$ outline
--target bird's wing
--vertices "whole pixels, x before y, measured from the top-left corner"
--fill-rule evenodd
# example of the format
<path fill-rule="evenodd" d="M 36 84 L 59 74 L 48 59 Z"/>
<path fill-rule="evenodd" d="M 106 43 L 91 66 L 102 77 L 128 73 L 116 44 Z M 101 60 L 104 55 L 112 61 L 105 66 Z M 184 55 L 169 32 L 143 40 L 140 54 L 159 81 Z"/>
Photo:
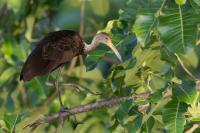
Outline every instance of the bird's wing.
<path fill-rule="evenodd" d="M 67 43 L 62 41 L 63 40 L 60 40 L 56 42 L 52 41 L 47 42 L 46 44 L 42 46 L 42 58 L 48 60 L 59 62 L 63 62 L 63 61 L 65 62 L 69 60 L 74 56 L 74 52 L 73 51 L 71 47 L 70 49 L 70 44 Z"/>

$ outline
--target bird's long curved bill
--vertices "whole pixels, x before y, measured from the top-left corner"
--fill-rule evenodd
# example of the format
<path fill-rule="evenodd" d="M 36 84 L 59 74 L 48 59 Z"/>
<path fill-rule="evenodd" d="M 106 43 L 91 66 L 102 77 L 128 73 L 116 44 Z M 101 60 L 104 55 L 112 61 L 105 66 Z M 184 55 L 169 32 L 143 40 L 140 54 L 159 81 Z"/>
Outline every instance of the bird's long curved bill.
<path fill-rule="evenodd" d="M 122 58 L 115 46 L 114 47 L 113 43 L 109 43 L 105 45 L 107 45 L 107 46 L 111 48 L 111 49 L 115 54 L 121 63 L 122 62 L 123 62 Z"/>

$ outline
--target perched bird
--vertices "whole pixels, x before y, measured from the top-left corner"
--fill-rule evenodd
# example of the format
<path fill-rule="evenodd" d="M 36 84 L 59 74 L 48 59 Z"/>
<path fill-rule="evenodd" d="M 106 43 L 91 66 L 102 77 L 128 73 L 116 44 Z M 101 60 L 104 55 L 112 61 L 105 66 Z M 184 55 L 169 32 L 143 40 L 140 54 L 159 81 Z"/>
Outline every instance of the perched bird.
<path fill-rule="evenodd" d="M 60 30 L 62 31 L 57 31 L 48 33 L 44 38 L 39 41 L 38 44 L 28 57 L 24 65 L 23 66 L 20 76 L 20 80 L 26 81 L 30 80 L 36 76 L 41 76 L 50 74 L 53 71 L 59 67 L 63 65 L 68 61 L 69 61 L 74 57 L 79 55 L 86 54 L 92 51 L 101 43 L 105 44 L 113 50 L 113 51 L 119 59 L 121 61 L 123 60 L 122 59 L 119 53 L 112 43 L 112 41 L 108 34 L 103 32 L 97 33 L 94 37 L 90 45 L 84 42 L 79 33 L 74 31 L 68 30 Z"/>

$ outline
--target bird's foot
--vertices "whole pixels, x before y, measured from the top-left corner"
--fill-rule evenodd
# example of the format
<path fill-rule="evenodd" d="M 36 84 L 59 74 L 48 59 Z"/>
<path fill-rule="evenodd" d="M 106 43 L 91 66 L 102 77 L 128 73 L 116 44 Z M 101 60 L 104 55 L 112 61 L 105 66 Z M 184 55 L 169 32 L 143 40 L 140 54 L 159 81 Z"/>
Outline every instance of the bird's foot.
<path fill-rule="evenodd" d="M 70 117 L 65 117 L 61 114 L 63 114 L 63 112 L 68 112 L 68 108 L 66 108 L 61 104 L 60 103 L 60 108 L 58 114 L 58 119 L 59 123 L 63 129 L 64 125 L 64 121 Z"/>
<path fill-rule="evenodd" d="M 68 114 L 72 113 L 69 111 L 69 108 L 62 106 L 60 106 L 60 109 L 58 113 L 59 113 L 59 120 L 61 121 L 62 127 L 64 125 L 64 121 L 65 119 L 69 120 L 69 117 L 70 115 L 69 116 L 64 118 L 63 116 L 62 118 L 62 113 L 65 112 L 70 113 Z M 74 128 L 75 129 L 79 124 L 83 124 L 83 122 L 82 121 L 78 121 L 75 115 L 73 115 L 74 119 L 73 121 L 72 119 L 72 124 Z"/>

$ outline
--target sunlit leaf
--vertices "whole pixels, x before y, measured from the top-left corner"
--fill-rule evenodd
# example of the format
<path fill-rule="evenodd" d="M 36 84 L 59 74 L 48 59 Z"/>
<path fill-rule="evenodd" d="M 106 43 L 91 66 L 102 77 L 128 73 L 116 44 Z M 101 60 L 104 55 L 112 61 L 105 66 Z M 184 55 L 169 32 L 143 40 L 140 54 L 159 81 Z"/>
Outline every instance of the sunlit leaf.
<path fill-rule="evenodd" d="M 93 10 L 94 13 L 99 16 L 104 16 L 109 12 L 110 8 L 110 2 L 107 0 L 99 0 L 101 1 L 97 0 L 92 0 L 91 2 L 91 6 Z"/>
<path fill-rule="evenodd" d="M 27 46 L 24 46 L 28 44 L 23 44 L 19 43 L 21 44 L 16 44 L 15 46 L 14 53 L 13 54 L 18 58 L 16 59 L 20 60 L 24 62 L 27 57 L 27 56 L 26 52 L 27 54 L 25 47 Z"/>
<path fill-rule="evenodd" d="M 21 0 L 15 1 L 17 0 L 8 0 L 8 3 L 11 8 L 16 12 L 19 11 L 21 3 Z"/>
<path fill-rule="evenodd" d="M 175 0 L 177 4 L 183 5 L 184 4 L 185 4 L 187 0 Z"/>
<path fill-rule="evenodd" d="M 200 122 L 200 112 L 199 114 L 200 110 L 200 103 L 199 102 L 196 104 L 192 104 L 191 107 L 188 107 L 188 111 L 189 113 L 192 117 L 192 121 Z"/>
<path fill-rule="evenodd" d="M 1 50 L 2 51 L 7 62 L 11 64 L 15 65 L 15 63 L 13 59 L 12 60 L 12 55 L 14 52 L 14 48 L 12 46 L 11 42 L 6 42 L 2 45 Z"/>
<path fill-rule="evenodd" d="M 29 16 L 28 18 L 27 16 L 26 22 L 27 26 L 27 30 L 26 31 L 25 36 L 28 41 L 31 41 L 32 39 L 32 33 L 35 20 L 35 17 L 33 16 Z"/>
<path fill-rule="evenodd" d="M 1 84 L 7 80 L 11 79 L 12 77 L 17 71 L 14 67 L 10 67 L 6 69 L 0 76 L 0 84 Z"/>

